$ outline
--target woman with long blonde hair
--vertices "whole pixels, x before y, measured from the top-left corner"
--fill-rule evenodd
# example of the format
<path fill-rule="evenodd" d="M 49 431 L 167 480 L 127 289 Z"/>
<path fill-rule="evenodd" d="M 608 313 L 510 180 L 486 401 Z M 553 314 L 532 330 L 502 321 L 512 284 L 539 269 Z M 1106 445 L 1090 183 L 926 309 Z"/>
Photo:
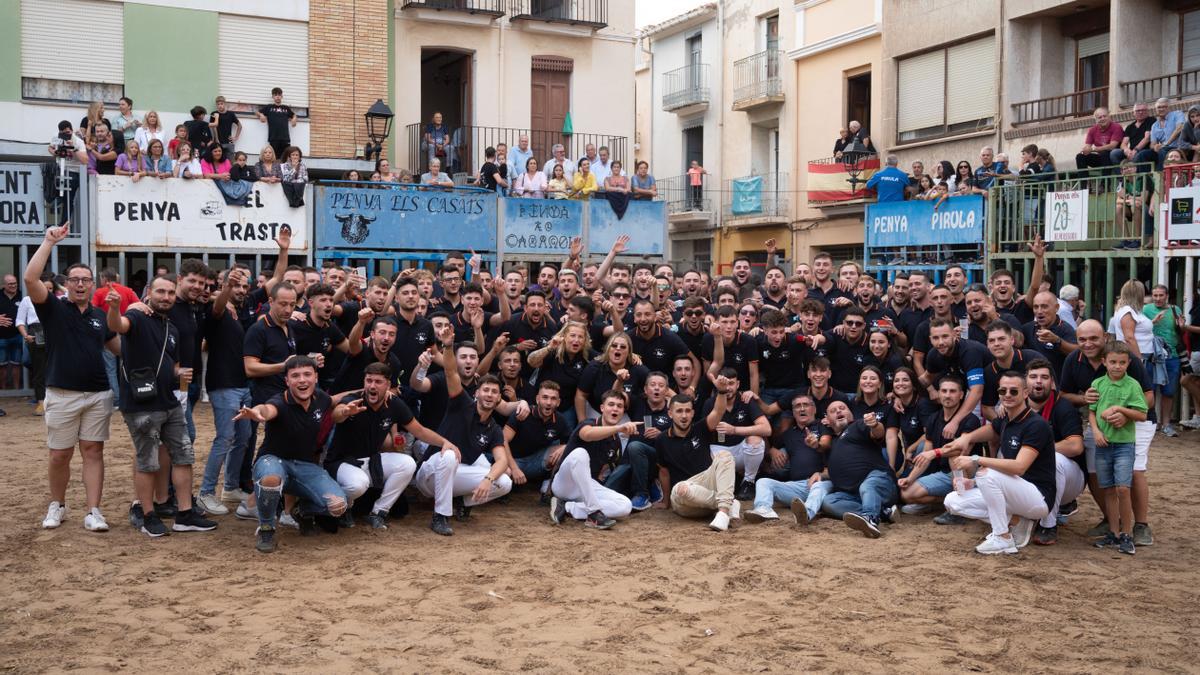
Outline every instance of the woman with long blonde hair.
<path fill-rule="evenodd" d="M 546 347 L 530 352 L 528 359 L 529 366 L 538 370 L 537 383 L 545 381 L 554 381 L 559 385 L 561 401 L 558 410 L 573 428 L 579 422 L 575 406 L 576 393 L 580 379 L 589 362 L 594 356 L 587 324 L 579 321 L 566 321 Z"/>
<path fill-rule="evenodd" d="M 601 354 L 588 364 L 581 375 L 575 397 L 575 409 L 580 421 L 593 417 L 600 406 L 604 393 L 609 390 L 623 391 L 631 402 L 643 396 L 644 386 L 648 371 L 633 354 L 631 337 L 625 331 L 613 334 L 608 340 Z"/>
<path fill-rule="evenodd" d="M 89 104 L 86 116 L 81 121 L 77 133 L 85 142 L 94 140 L 94 133 L 95 125 L 104 119 L 104 103 L 101 101 L 94 101 Z"/>
<path fill-rule="evenodd" d="M 1129 279 L 1122 285 L 1113 315 L 1108 327 L 1108 332 L 1114 335 L 1118 341 L 1128 344 L 1133 356 L 1139 359 L 1145 359 L 1153 354 L 1153 323 L 1142 311 L 1145 304 L 1145 286 L 1138 279 Z"/>
<path fill-rule="evenodd" d="M 149 148 L 150 142 L 154 140 L 159 140 L 165 143 L 167 139 L 157 111 L 151 110 L 146 112 L 143 120 L 143 124 L 138 127 L 135 133 L 135 139 L 143 153 L 148 152 Z"/>
<path fill-rule="evenodd" d="M 256 167 L 256 173 L 259 181 L 266 183 L 281 183 L 283 179 L 282 170 L 272 146 L 266 145 L 260 151 L 260 159 Z"/>

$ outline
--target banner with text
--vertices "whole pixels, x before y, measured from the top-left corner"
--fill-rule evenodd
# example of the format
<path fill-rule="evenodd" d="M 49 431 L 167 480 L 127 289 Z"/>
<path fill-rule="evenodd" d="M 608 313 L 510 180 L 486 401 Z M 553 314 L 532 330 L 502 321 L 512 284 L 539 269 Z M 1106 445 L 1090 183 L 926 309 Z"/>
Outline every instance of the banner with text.
<path fill-rule="evenodd" d="M 278 250 L 274 240 L 281 228 L 286 225 L 292 230 L 291 253 L 300 253 L 309 250 L 307 208 L 291 208 L 279 184 L 255 183 L 246 207 L 227 205 L 212 180 L 162 179 L 146 178 L 134 183 L 128 176 L 95 176 L 97 202 L 96 243 L 98 247 L 147 248 L 169 248 L 185 250 L 232 249 L 254 252 L 268 252 Z"/>
<path fill-rule="evenodd" d="M 667 224 L 666 201 L 631 200 L 622 218 L 618 217 L 609 202 L 602 198 L 589 199 L 588 246 L 591 254 L 607 254 L 618 236 L 625 234 L 630 236 L 624 255 L 666 255 L 665 237 Z"/>
<path fill-rule="evenodd" d="M 1088 225 L 1088 190 L 1074 190 L 1076 191 L 1048 192 L 1046 196 L 1046 209 L 1044 241 L 1083 241 L 1087 239 Z"/>
<path fill-rule="evenodd" d="M 504 217 L 503 222 L 502 246 L 505 255 L 539 255 L 564 256 L 568 254 L 571 239 L 582 236 L 583 224 L 584 202 L 575 200 L 508 198 L 502 200 Z"/>
<path fill-rule="evenodd" d="M 1200 186 L 1189 186 L 1183 187 L 1171 188 L 1169 192 L 1170 208 L 1168 212 L 1168 222 L 1165 231 L 1165 237 L 1170 240 L 1187 240 L 1200 239 Z"/>
<path fill-rule="evenodd" d="M 867 205 L 866 238 L 868 248 L 890 247 L 977 244 L 981 244 L 983 239 L 984 203 L 982 195 L 967 195 L 950 198 L 935 207 L 936 202 L 923 200 L 891 202 L 879 202 Z"/>
<path fill-rule="evenodd" d="M 45 220 L 42 172 L 42 164 L 20 164 L 0 163 L 0 232 L 35 231 L 43 230 L 47 224 Z"/>
<path fill-rule="evenodd" d="M 430 251 L 473 250 L 479 252 L 496 250 L 496 192 L 470 188 L 448 190 L 390 186 L 370 187 L 332 185 L 318 186 L 314 190 L 316 247 L 323 249 L 426 250 Z"/>

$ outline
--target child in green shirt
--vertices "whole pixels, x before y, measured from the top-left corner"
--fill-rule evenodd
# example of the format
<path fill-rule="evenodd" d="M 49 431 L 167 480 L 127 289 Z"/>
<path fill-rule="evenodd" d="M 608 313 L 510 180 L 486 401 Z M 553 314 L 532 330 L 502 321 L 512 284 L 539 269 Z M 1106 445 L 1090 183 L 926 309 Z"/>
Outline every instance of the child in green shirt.
<path fill-rule="evenodd" d="M 1131 532 L 1133 517 L 1130 489 L 1135 455 L 1135 428 L 1133 423 L 1147 419 L 1147 406 L 1141 384 L 1126 374 L 1131 356 L 1128 346 L 1121 342 L 1115 342 L 1107 348 L 1103 359 L 1108 374 L 1093 381 L 1092 386 L 1099 394 L 1099 399 L 1089 406 L 1089 422 L 1096 447 L 1096 472 L 1100 488 L 1103 492 L 1110 532 L 1095 545 L 1101 548 L 1115 545 L 1121 553 L 1135 554 Z"/>

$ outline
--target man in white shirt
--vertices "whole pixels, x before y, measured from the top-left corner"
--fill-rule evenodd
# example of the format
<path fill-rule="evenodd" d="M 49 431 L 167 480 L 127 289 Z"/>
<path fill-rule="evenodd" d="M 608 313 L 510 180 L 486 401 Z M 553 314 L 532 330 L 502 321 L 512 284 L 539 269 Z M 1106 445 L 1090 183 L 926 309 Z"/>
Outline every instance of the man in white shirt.
<path fill-rule="evenodd" d="M 533 157 L 533 153 L 529 146 L 529 138 L 527 134 L 521 134 L 518 139 L 517 147 L 510 149 L 508 153 L 509 166 L 508 175 L 511 180 L 517 176 L 526 172 L 526 165 L 529 159 Z"/>
<path fill-rule="evenodd" d="M 573 161 L 566 157 L 565 149 L 562 144 L 555 144 L 552 149 L 553 158 L 548 160 L 544 166 L 543 171 L 549 181 L 553 176 L 552 170 L 554 166 L 558 164 L 563 165 L 565 179 L 570 183 L 573 181 L 573 175 L 576 169 L 576 165 Z"/>
<path fill-rule="evenodd" d="M 1080 305 L 1080 290 L 1076 285 L 1067 284 L 1060 288 L 1058 296 L 1059 308 L 1057 314 L 1062 320 L 1073 328 L 1077 328 Z"/>

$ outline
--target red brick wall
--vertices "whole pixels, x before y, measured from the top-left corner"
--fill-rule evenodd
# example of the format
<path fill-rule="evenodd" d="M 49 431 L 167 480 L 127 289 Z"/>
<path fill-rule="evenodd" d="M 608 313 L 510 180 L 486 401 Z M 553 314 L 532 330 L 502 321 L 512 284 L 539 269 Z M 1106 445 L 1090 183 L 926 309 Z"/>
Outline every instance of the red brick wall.
<path fill-rule="evenodd" d="M 351 158 L 360 154 L 367 138 L 363 114 L 379 97 L 387 101 L 388 77 L 388 61 L 387 27 L 390 20 L 387 0 L 310 0 L 309 37 L 309 73 L 311 132 L 311 155 L 319 157 Z"/>

